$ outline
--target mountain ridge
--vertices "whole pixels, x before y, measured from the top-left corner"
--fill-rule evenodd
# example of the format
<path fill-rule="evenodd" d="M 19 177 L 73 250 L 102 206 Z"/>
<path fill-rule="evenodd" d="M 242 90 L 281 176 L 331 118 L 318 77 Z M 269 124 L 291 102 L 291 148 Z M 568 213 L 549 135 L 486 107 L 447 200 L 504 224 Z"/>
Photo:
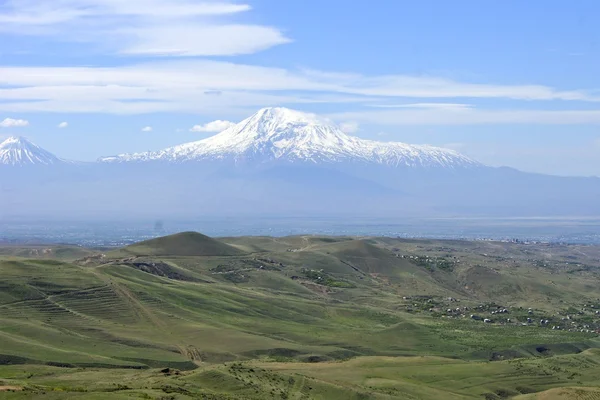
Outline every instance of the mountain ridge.
<path fill-rule="evenodd" d="M 294 163 L 332 164 L 344 162 L 380 165 L 391 167 L 435 167 L 454 168 L 483 166 L 482 164 L 452 150 L 426 145 L 413 145 L 397 142 L 381 142 L 363 139 L 345 134 L 336 126 L 314 115 L 283 108 L 262 108 L 250 117 L 218 134 L 202 140 L 171 147 L 160 151 L 128 154 L 100 158 L 99 162 L 118 163 L 158 161 L 173 163 L 181 163 L 193 161 L 230 161 L 234 163 L 266 163 L 279 161 Z"/>

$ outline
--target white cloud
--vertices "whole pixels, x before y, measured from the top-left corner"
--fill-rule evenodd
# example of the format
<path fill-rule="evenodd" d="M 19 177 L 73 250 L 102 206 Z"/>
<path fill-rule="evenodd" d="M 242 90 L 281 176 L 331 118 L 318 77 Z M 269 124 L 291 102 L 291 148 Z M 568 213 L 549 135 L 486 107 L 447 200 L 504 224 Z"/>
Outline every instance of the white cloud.
<path fill-rule="evenodd" d="M 571 99 L 594 101 L 600 100 L 583 91 L 562 91 L 550 87 L 530 85 L 518 86 L 486 85 L 452 81 L 429 77 L 385 76 L 367 76 L 290 70 L 203 60 L 146 63 L 116 67 L 0 67 L 0 111 L 13 113 L 38 112 L 138 114 L 158 112 L 196 113 L 200 110 L 217 115 L 226 112 L 228 116 L 245 116 L 266 105 L 283 105 L 291 107 L 309 103 L 345 103 L 362 104 L 370 107 L 359 111 L 334 115 L 336 121 L 359 124 L 370 123 L 387 125 L 484 124 L 500 123 L 539 124 L 600 124 L 600 110 L 571 110 L 565 111 L 476 109 L 470 104 L 455 102 L 429 102 L 399 103 L 409 97 L 428 99 L 468 97 L 548 100 Z M 408 82 L 406 86 L 396 85 L 402 81 Z"/>
<path fill-rule="evenodd" d="M 4 24 L 14 24 L 34 26 L 43 25 L 49 26 L 68 23 L 73 23 L 85 21 L 93 25 L 105 21 L 100 18 L 123 16 L 135 18 L 140 17 L 167 19 L 220 16 L 234 14 L 248 11 L 252 8 L 246 4 L 235 4 L 220 0 L 200 2 L 192 0 L 171 0 L 167 2 L 160 0 L 130 0 L 126 2 L 119 0 L 56 0 L 52 2 L 40 2 L 36 0 L 20 0 L 5 2 L 4 8 L 0 9 L 0 22 Z"/>
<path fill-rule="evenodd" d="M 196 125 L 189 130 L 192 132 L 221 132 L 237 124 L 233 123 L 234 122 L 220 120 L 216 120 L 203 125 Z"/>
<path fill-rule="evenodd" d="M 153 130 L 154 129 L 150 126 L 145 126 L 147 127 L 142 128 L 142 132 L 152 132 Z"/>
<path fill-rule="evenodd" d="M 339 128 L 345 133 L 349 134 L 356 133 L 359 129 L 359 125 L 357 122 L 353 121 L 346 121 L 348 122 L 343 122 L 339 124 Z"/>
<path fill-rule="evenodd" d="M 253 53 L 264 50 L 273 46 L 290 42 L 280 32 L 273 28 L 253 25 L 212 25 L 198 26 L 192 24 L 185 26 L 165 26 L 142 30 L 132 30 L 131 34 L 136 36 L 137 40 L 132 45 L 121 50 L 122 54 L 186 56 L 211 55 L 233 55 Z"/>
<path fill-rule="evenodd" d="M 174 55 L 187 56 L 248 54 L 291 41 L 277 29 L 266 26 L 237 23 L 233 18 L 238 14 L 250 11 L 251 7 L 246 4 L 236 4 L 221 0 L 199 2 L 194 0 L 57 0 L 42 2 L 35 0 L 6 1 L 4 7 L 0 6 L 0 31 L 16 35 L 43 36 L 48 39 L 66 42 L 72 41 L 93 43 L 103 50 L 108 50 L 116 53 Z"/>
<path fill-rule="evenodd" d="M 474 111 L 469 104 L 450 102 L 446 103 L 422 102 L 398 105 L 398 99 L 415 98 L 505 98 L 525 100 L 563 100 L 596 101 L 600 100 L 585 91 L 563 91 L 545 86 L 528 85 L 520 86 L 466 83 L 429 77 L 389 76 L 367 76 L 291 70 L 204 60 L 185 61 L 179 60 L 110 67 L 0 67 L 0 110 L 7 112 L 94 112 L 124 114 L 134 114 L 158 112 L 196 112 L 200 109 L 226 111 L 245 109 L 244 114 L 269 104 L 290 106 L 308 103 L 362 103 L 366 105 L 379 105 L 394 113 L 411 112 L 427 114 L 447 111 L 472 116 Z M 386 106 L 385 101 L 395 102 Z"/>
<path fill-rule="evenodd" d="M 0 121 L 0 127 L 3 128 L 25 127 L 29 125 L 29 123 L 27 120 L 19 119 L 6 118 L 2 121 Z"/>
<path fill-rule="evenodd" d="M 62 129 L 67 128 L 69 124 L 67 123 L 69 122 L 61 122 L 57 127 Z"/>
<path fill-rule="evenodd" d="M 506 85 L 471 83 L 454 81 L 449 79 L 425 75 L 420 76 L 398 75 L 365 76 L 358 74 L 345 74 L 307 70 L 302 75 L 314 81 L 343 87 L 346 93 L 352 93 L 375 96 L 426 98 L 502 98 L 526 100 L 569 100 L 600 101 L 600 97 L 595 97 L 585 92 L 576 90 L 560 91 L 550 87 L 541 85 Z M 436 103 L 420 103 L 432 105 Z"/>
<path fill-rule="evenodd" d="M 370 107 L 381 108 L 407 108 L 428 109 L 451 110 L 461 110 L 473 108 L 473 105 L 469 104 L 457 103 L 410 103 L 408 104 L 390 104 L 388 105 L 384 104 L 370 105 Z"/>
<path fill-rule="evenodd" d="M 458 112 L 454 110 L 420 109 L 408 110 L 382 111 L 365 111 L 340 113 L 329 115 L 331 119 L 340 121 L 350 119 L 365 123 L 394 126 L 411 125 L 469 125 L 498 124 L 532 124 L 565 125 L 588 124 L 600 124 L 600 109 L 596 110 L 530 110 L 508 109 L 495 110 L 469 109 Z"/>

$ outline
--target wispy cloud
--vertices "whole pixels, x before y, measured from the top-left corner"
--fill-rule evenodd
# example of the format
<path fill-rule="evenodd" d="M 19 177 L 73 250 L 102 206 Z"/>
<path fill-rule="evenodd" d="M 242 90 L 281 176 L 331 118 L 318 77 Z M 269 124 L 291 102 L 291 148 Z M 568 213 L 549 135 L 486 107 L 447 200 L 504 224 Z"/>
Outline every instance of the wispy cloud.
<path fill-rule="evenodd" d="M 0 67 L 0 110 L 7 112 L 94 112 L 124 114 L 134 114 L 158 112 L 196 112 L 200 109 L 224 110 L 261 108 L 266 105 L 289 105 L 311 103 L 359 103 L 383 106 L 395 114 L 411 112 L 431 116 L 431 112 L 459 112 L 467 117 L 480 112 L 472 110 L 469 104 L 454 102 L 432 102 L 400 103 L 408 98 L 428 99 L 453 98 L 493 98 L 546 101 L 554 100 L 599 101 L 593 94 L 580 90 L 559 90 L 548 86 L 476 84 L 429 77 L 393 76 L 367 76 L 285 69 L 203 60 L 185 61 L 179 60 L 110 67 Z"/>
<path fill-rule="evenodd" d="M 345 88 L 346 92 L 373 96 L 425 98 L 502 98 L 524 100 L 567 100 L 600 101 L 600 97 L 578 90 L 558 90 L 544 85 L 508 85 L 488 84 L 461 82 L 439 77 L 425 75 L 421 76 L 399 75 L 366 76 L 358 74 L 336 73 L 307 70 L 303 70 L 304 76 L 314 81 Z"/>
<path fill-rule="evenodd" d="M 233 122 L 220 120 L 216 120 L 202 125 L 197 125 L 193 126 L 190 130 L 192 132 L 221 132 L 237 124 Z"/>
<path fill-rule="evenodd" d="M 354 121 L 346 121 L 348 122 L 343 122 L 339 124 L 339 128 L 344 132 L 349 134 L 356 133 L 359 129 L 360 127 L 358 123 Z"/>
<path fill-rule="evenodd" d="M 141 129 L 143 130 L 140 131 L 145 132 L 152 132 L 153 130 L 154 129 L 150 126 L 147 126 Z"/>
<path fill-rule="evenodd" d="M 460 110 L 469 109 L 474 106 L 470 104 L 456 103 L 410 103 L 406 104 L 373 104 L 368 106 L 378 108 L 406 108 L 427 109 L 450 110 Z"/>
<path fill-rule="evenodd" d="M 230 24 L 226 25 L 212 25 L 198 26 L 190 23 L 189 25 L 175 26 L 159 26 L 143 30 L 123 30 L 123 34 L 130 34 L 138 39 L 129 46 L 120 50 L 122 54 L 143 55 L 196 56 L 201 55 L 233 55 L 253 53 L 264 50 L 273 46 L 290 42 L 275 29 L 261 26 L 241 25 Z"/>
<path fill-rule="evenodd" d="M 27 120 L 19 119 L 6 118 L 2 121 L 0 121 L 0 127 L 3 128 L 25 127 L 29 125 L 29 123 Z"/>
<path fill-rule="evenodd" d="M 576 125 L 577 124 L 600 124 L 600 109 L 596 110 L 536 110 L 508 109 L 500 110 L 466 109 L 459 112 L 455 110 L 421 109 L 408 110 L 346 112 L 329 115 L 331 119 L 339 121 L 350 119 L 363 123 L 395 126 L 408 125 L 463 125 L 506 124 Z"/>
<path fill-rule="evenodd" d="M 250 11 L 250 5 L 217 0 L 200 2 L 192 0 L 127 0 L 57 0 L 42 2 L 35 0 L 12 0 L 0 4 L 0 32 L 6 32 L 16 35 L 42 35 L 48 39 L 94 43 L 104 49 L 110 49 L 116 53 L 174 55 L 184 56 L 248 54 L 291 41 L 280 30 L 267 26 L 237 23 L 233 18 L 238 14 Z"/>
<path fill-rule="evenodd" d="M 61 122 L 57 127 L 61 129 L 67 128 L 69 124 L 67 123 L 69 122 Z"/>

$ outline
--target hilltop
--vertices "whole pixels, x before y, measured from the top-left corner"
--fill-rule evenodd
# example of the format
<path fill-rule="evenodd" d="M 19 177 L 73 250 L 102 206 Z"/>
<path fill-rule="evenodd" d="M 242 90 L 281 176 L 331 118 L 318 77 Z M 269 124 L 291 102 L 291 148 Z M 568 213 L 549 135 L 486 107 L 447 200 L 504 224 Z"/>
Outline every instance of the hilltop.
<path fill-rule="evenodd" d="M 141 256 L 238 256 L 244 254 L 241 250 L 199 233 L 195 232 L 185 232 L 140 242 L 126 247 L 121 251 L 129 254 Z"/>

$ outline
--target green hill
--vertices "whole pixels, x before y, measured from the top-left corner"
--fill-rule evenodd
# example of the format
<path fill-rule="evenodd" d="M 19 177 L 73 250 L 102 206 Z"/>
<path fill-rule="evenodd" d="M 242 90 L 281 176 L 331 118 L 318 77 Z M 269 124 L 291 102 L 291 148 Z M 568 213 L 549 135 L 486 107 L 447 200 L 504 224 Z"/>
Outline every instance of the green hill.
<path fill-rule="evenodd" d="M 251 237 L 216 240 L 193 232 L 155 239 L 73 263 L 58 259 L 23 258 L 21 250 L 6 249 L 0 260 L 0 398 L 31 398 L 46 393 L 48 398 L 301 399 L 393 399 L 480 398 L 499 399 L 557 388 L 594 386 L 600 373 L 600 343 L 594 329 L 600 328 L 600 304 L 595 289 L 600 282 L 600 247 L 505 244 L 480 242 L 415 241 L 373 238 L 324 238 L 304 236 L 285 238 Z M 471 318 L 471 314 L 491 319 L 488 323 Z M 505 307 L 508 314 L 494 314 Z"/>
<path fill-rule="evenodd" d="M 195 232 L 185 232 L 140 242 L 126 247 L 122 251 L 133 255 L 148 256 L 238 256 L 243 254 L 243 251 L 202 234 Z"/>

